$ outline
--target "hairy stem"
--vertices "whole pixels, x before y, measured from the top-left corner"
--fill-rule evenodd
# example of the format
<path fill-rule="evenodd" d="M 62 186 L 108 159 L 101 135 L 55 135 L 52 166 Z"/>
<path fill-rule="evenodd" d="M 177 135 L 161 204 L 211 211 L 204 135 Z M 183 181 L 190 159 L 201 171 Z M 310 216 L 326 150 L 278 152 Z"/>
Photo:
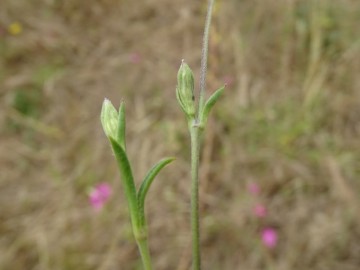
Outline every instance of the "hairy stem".
<path fill-rule="evenodd" d="M 209 32 L 211 21 L 212 10 L 214 2 L 214 0 L 209 0 L 208 3 L 208 8 L 206 18 L 205 27 L 203 36 L 202 53 L 201 59 L 200 80 L 200 90 L 199 101 L 198 114 L 198 118 L 199 118 L 204 106 L 205 101 L 206 79 L 207 66 L 208 48 L 209 36 Z"/>
<path fill-rule="evenodd" d="M 199 167 L 200 145 L 200 136 L 201 131 L 198 126 L 190 126 L 191 144 L 191 175 L 192 179 L 191 190 L 191 218 L 192 240 L 193 266 L 193 270 L 201 270 L 201 263 L 200 240 L 199 215 Z"/>
<path fill-rule="evenodd" d="M 214 0 L 209 0 L 204 32 L 203 39 L 200 75 L 200 89 L 197 119 L 193 122 L 189 123 L 189 128 L 191 139 L 191 176 L 192 180 L 191 189 L 191 219 L 192 241 L 193 263 L 193 270 L 200 270 L 201 268 L 200 234 L 199 219 L 199 170 L 200 148 L 201 133 L 202 133 L 204 127 L 200 127 L 199 123 L 205 104 L 206 77 L 209 35 L 209 30 L 211 22 L 211 17 Z"/>

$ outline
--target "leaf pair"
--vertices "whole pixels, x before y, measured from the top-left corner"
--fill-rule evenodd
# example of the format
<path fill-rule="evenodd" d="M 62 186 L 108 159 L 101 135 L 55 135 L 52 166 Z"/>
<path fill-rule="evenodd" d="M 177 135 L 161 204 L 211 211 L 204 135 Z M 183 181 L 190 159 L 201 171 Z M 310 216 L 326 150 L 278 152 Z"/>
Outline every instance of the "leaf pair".
<path fill-rule="evenodd" d="M 151 168 L 143 180 L 138 192 L 136 189 L 131 166 L 126 152 L 125 131 L 126 124 L 125 119 L 125 106 L 123 102 L 121 104 L 118 113 L 109 100 L 105 99 L 103 105 L 101 115 L 101 120 L 104 131 L 107 136 L 108 137 L 117 161 L 126 198 L 128 202 L 134 233 L 136 238 L 142 236 L 140 234 L 146 230 L 146 223 L 144 209 L 146 195 L 154 179 L 161 170 L 161 169 L 174 160 L 174 158 L 166 158 L 161 160 Z"/>

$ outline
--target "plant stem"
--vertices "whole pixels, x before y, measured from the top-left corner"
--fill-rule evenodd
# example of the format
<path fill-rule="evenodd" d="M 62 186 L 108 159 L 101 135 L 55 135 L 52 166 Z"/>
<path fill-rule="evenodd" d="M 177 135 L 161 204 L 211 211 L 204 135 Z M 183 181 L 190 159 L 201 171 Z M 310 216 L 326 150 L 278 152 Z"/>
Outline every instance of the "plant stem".
<path fill-rule="evenodd" d="M 191 139 L 191 175 L 192 179 L 191 190 L 191 219 L 192 241 L 193 265 L 193 270 L 201 270 L 201 263 L 200 240 L 199 217 L 199 167 L 200 145 L 200 141 L 201 131 L 197 125 L 189 126 Z"/>
<path fill-rule="evenodd" d="M 206 79 L 207 66 L 208 48 L 209 36 L 209 32 L 211 21 L 212 10 L 214 2 L 214 0 L 209 0 L 208 3 L 208 8 L 207 12 L 205 25 L 203 37 L 202 52 L 201 58 L 200 79 L 200 93 L 199 97 L 198 118 L 202 112 L 204 105 L 205 101 Z"/>
<path fill-rule="evenodd" d="M 191 175 L 192 179 L 191 188 L 191 219 L 192 241 L 193 263 L 193 270 L 200 270 L 201 268 L 200 234 L 199 221 L 199 170 L 200 148 L 200 143 L 203 127 L 199 126 L 200 117 L 203 111 L 205 103 L 206 78 L 207 64 L 209 33 L 209 27 L 210 29 L 212 11 L 214 0 L 208 0 L 208 7 L 203 38 L 200 75 L 200 89 L 197 119 L 192 119 L 189 123 L 189 128 L 191 139 Z"/>
<path fill-rule="evenodd" d="M 141 237 L 140 239 L 136 239 L 140 252 L 144 268 L 144 270 L 152 270 L 152 267 L 150 254 L 147 239 L 147 237 Z"/>
<path fill-rule="evenodd" d="M 204 32 L 203 39 L 200 75 L 200 89 L 197 119 L 192 119 L 189 123 L 189 128 L 191 139 L 191 176 L 192 180 L 191 187 L 191 219 L 192 241 L 193 265 L 193 270 L 200 270 L 201 268 L 200 234 L 199 219 L 199 170 L 200 148 L 201 135 L 204 127 L 200 127 L 199 124 L 200 119 L 205 103 L 206 78 L 207 64 L 209 33 L 209 27 L 210 29 L 212 11 L 214 0 L 209 0 Z"/>

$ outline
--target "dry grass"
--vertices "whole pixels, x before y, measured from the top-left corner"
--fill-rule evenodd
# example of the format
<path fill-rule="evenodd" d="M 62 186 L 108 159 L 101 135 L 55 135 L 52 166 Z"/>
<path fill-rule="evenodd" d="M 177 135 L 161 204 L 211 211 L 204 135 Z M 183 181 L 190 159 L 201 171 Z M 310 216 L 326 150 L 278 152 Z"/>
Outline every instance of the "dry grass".
<path fill-rule="evenodd" d="M 1 127 L 0 156 L 0 269 L 18 270 L 23 269 L 102 269 L 142 269 L 128 222 L 128 218 L 115 163 L 100 126 L 99 115 L 103 98 L 126 101 L 128 124 L 128 150 L 134 165 L 135 174 L 139 179 L 153 163 L 163 156 L 177 156 L 177 161 L 162 172 L 149 194 L 147 210 L 150 224 L 150 243 L 156 269 L 190 269 L 188 142 L 185 120 L 175 100 L 176 73 L 181 59 L 185 58 L 195 70 L 199 65 L 201 34 L 204 21 L 205 1 L 126 0 L 72 1 L 2 0 L 0 4 L 0 123 Z M 224 97 L 217 105 L 206 134 L 201 177 L 202 240 L 204 269 L 357 270 L 360 266 L 360 166 L 360 60 L 360 2 L 348 0 L 297 1 L 293 0 L 219 1 L 215 11 L 210 45 L 208 89 L 213 91 L 225 79 L 231 81 Z M 114 196 L 104 212 L 96 216 L 87 203 L 87 188 L 100 181 L 108 181 L 115 187 Z M 260 222 L 252 216 L 251 209 L 254 199 L 245 191 L 248 182 L 257 182 L 262 188 L 260 199 L 269 209 L 268 217 Z M 259 241 L 259 231 L 266 224 L 278 229 L 280 240 L 275 250 L 266 250 Z M 14 37 L 7 32 L 7 26 L 16 21 L 22 23 L 23 31 Z M 133 52 L 142 56 L 138 64 L 131 62 Z"/>

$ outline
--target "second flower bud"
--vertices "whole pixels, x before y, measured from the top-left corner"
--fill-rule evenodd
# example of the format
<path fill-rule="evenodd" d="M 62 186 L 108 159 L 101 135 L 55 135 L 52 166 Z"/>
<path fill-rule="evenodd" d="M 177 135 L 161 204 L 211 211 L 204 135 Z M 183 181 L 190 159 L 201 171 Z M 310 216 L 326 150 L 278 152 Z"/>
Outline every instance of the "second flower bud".
<path fill-rule="evenodd" d="M 176 96 L 179 103 L 185 113 L 190 119 L 194 118 L 196 110 L 195 106 L 194 89 L 194 78 L 193 73 L 189 66 L 188 66 L 183 60 L 179 69 L 177 77 L 177 81 Z"/>

